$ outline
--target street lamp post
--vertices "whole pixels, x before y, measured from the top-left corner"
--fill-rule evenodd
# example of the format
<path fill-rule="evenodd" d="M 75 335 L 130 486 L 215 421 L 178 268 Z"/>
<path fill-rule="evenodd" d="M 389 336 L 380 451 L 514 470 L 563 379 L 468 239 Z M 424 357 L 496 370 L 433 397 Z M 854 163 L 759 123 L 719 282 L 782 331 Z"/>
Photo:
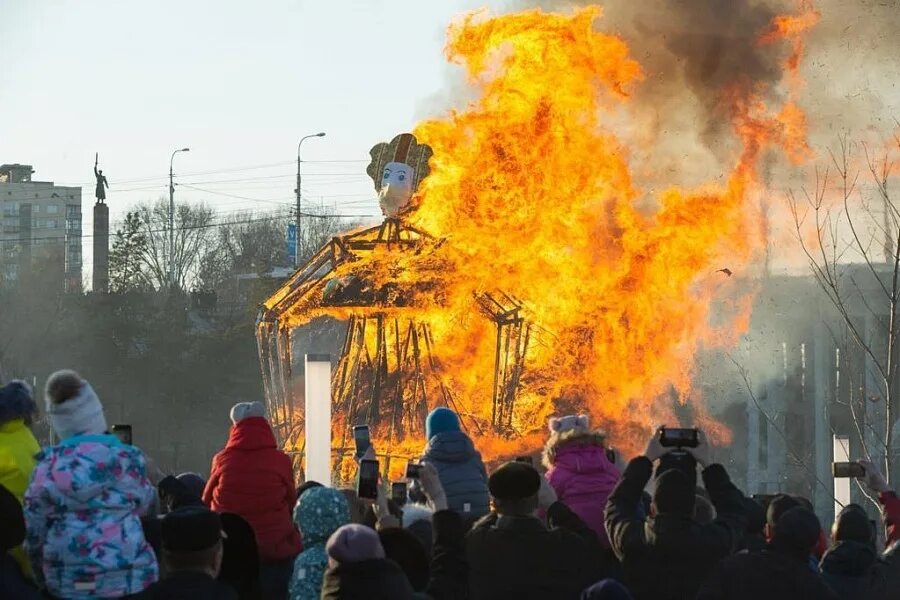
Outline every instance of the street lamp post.
<path fill-rule="evenodd" d="M 318 132 L 320 133 L 307 135 L 301 138 L 298 144 L 297 155 L 297 164 L 296 187 L 295 191 L 296 197 L 296 216 L 295 214 L 296 232 L 295 266 L 299 266 L 301 258 L 300 253 L 301 227 L 301 201 L 302 197 L 301 188 L 301 163 L 302 161 L 300 152 L 303 141 L 310 138 L 319 137 L 323 137 L 327 134 L 323 132 Z"/>
<path fill-rule="evenodd" d="M 174 151 L 170 158 L 170 165 L 169 180 L 170 178 L 169 193 L 170 198 L 168 219 L 169 217 L 169 284 L 173 289 L 175 285 L 175 255 L 174 232 L 174 195 L 173 166 L 174 156 L 180 152 L 189 152 L 190 148 L 182 148 Z"/>

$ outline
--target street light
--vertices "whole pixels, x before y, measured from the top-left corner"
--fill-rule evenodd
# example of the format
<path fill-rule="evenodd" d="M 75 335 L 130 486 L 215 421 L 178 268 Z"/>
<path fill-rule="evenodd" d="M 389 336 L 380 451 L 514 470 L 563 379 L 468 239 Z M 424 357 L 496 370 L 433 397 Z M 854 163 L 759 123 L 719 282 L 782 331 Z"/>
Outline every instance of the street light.
<path fill-rule="evenodd" d="M 175 283 L 175 256 L 174 233 L 174 194 L 173 171 L 173 163 L 175 155 L 180 152 L 189 152 L 191 149 L 186 147 L 173 151 L 170 160 L 170 170 L 169 175 L 170 183 L 169 190 L 170 194 L 169 211 L 169 281 L 170 287 L 174 287 Z"/>
<path fill-rule="evenodd" d="M 310 138 L 321 137 L 326 136 L 325 132 L 319 132 L 319 133 L 307 135 L 301 138 L 298 143 L 297 154 L 297 164 L 296 187 L 295 193 L 296 195 L 296 231 L 295 254 L 295 266 L 299 266 L 300 257 L 301 221 L 301 202 L 302 198 L 301 185 L 301 148 L 303 141 Z"/>

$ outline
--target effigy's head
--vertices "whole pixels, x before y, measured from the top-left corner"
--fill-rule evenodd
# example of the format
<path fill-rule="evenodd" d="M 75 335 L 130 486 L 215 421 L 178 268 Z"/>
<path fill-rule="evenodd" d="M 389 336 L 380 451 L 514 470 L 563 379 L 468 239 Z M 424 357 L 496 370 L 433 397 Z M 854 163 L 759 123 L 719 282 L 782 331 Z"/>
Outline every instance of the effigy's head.
<path fill-rule="evenodd" d="M 396 218 L 411 206 L 411 201 L 421 181 L 428 173 L 428 161 L 432 154 L 431 148 L 423 144 L 419 144 L 413 134 L 405 133 L 397 136 L 389 143 L 380 143 L 373 147 L 370 152 L 372 159 L 366 170 L 372 179 L 377 192 L 382 213 L 388 218 Z"/>

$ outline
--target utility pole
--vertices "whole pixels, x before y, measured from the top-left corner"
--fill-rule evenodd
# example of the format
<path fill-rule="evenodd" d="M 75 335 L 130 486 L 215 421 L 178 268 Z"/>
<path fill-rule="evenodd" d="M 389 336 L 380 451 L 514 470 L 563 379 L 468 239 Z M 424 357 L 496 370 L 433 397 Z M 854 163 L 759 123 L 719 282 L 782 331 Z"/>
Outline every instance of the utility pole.
<path fill-rule="evenodd" d="M 296 186 L 295 192 L 296 196 L 295 219 L 296 235 L 295 262 L 295 266 L 299 266 L 301 261 L 300 251 L 301 231 L 301 206 L 302 202 L 301 181 L 301 147 L 304 140 L 315 137 L 323 137 L 327 134 L 323 132 L 315 134 L 307 135 L 301 138 L 298 144 L 297 157 L 297 163 Z"/>
<path fill-rule="evenodd" d="M 179 152 L 189 152 L 190 148 L 182 148 L 174 151 L 170 158 L 170 168 L 169 177 L 170 181 L 169 190 L 169 211 L 168 215 L 169 221 L 169 282 L 170 288 L 174 288 L 176 281 L 175 243 L 174 242 L 174 195 L 173 166 L 174 156 Z"/>

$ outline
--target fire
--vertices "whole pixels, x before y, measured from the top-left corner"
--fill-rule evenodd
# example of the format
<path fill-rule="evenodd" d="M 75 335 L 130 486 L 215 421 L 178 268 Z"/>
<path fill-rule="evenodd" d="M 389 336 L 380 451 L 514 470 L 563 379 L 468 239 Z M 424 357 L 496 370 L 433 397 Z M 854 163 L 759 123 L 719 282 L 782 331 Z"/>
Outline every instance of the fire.
<path fill-rule="evenodd" d="M 477 445 L 489 459 L 532 451 L 544 442 L 547 419 L 555 413 L 590 412 L 593 425 L 607 430 L 617 446 L 633 451 L 654 425 L 679 421 L 675 413 L 693 409 L 690 421 L 705 424 L 720 441 L 730 435 L 708 415 L 692 389 L 694 357 L 702 348 L 731 346 L 747 328 L 753 291 L 749 276 L 766 248 L 756 164 L 764 151 L 778 146 L 796 161 L 806 156 L 805 117 L 792 99 L 783 107 L 767 106 L 754 82 L 736 82 L 723 99 L 740 145 L 724 183 L 710 183 L 688 190 L 670 187 L 652 197 L 632 183 L 628 144 L 611 130 L 612 117 L 628 110 L 628 97 L 646 76 L 622 39 L 596 30 L 602 9 L 589 6 L 566 15 L 534 11 L 490 17 L 483 13 L 470 14 L 448 29 L 447 59 L 463 66 L 478 97 L 464 109 L 418 124 L 413 134 L 432 147 L 431 172 L 419 189 L 416 210 L 407 218 L 413 226 L 446 241 L 426 257 L 410 260 L 376 254 L 368 264 L 349 267 L 383 280 L 440 281 L 438 292 L 421 297 L 403 313 L 430 324 L 440 373 Z M 476 296 L 503 291 L 519 301 L 536 331 L 528 348 L 509 436 L 472 425 L 491 422 L 495 324 L 477 317 Z M 796 69 L 802 50 L 801 34 L 814 24 L 816 16 L 777 18 L 771 32 L 761 32 L 760 44 L 790 38 L 793 54 L 785 68 Z M 386 442 L 414 456 L 423 443 L 419 436 Z M 337 309 L 320 309 L 313 314 L 342 315 Z"/>

